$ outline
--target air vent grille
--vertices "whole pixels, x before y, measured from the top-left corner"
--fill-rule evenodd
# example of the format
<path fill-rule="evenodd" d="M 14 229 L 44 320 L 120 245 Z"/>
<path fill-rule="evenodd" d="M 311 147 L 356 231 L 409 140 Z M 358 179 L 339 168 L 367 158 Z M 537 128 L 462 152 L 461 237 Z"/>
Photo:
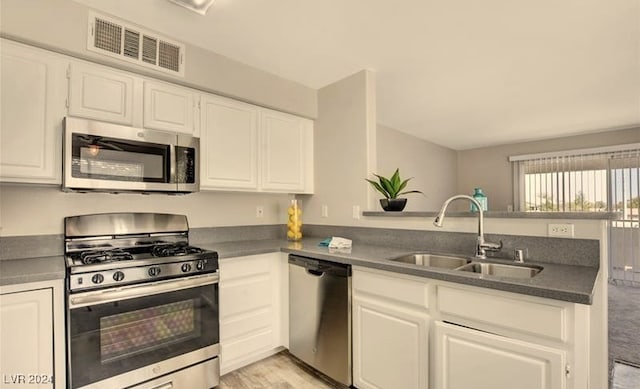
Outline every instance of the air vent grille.
<path fill-rule="evenodd" d="M 96 18 L 95 22 L 95 36 L 94 43 L 95 47 L 114 53 L 119 54 L 121 53 L 121 43 L 122 27 L 114 23 L 102 19 Z"/>
<path fill-rule="evenodd" d="M 127 29 L 125 29 L 124 50 L 123 54 L 128 57 L 137 59 L 139 57 L 140 41 L 140 35 L 138 32 Z"/>
<path fill-rule="evenodd" d="M 143 36 L 143 46 L 142 61 L 150 64 L 157 65 L 157 39 L 147 36 Z"/>
<path fill-rule="evenodd" d="M 164 72 L 184 76 L 184 69 L 185 45 L 171 40 L 154 33 L 150 33 L 134 25 L 125 23 L 117 19 L 90 12 L 89 17 L 89 36 L 87 42 L 89 50 Z"/>
<path fill-rule="evenodd" d="M 164 41 L 160 41 L 159 54 L 159 66 L 167 69 L 175 71 L 179 71 L 180 47 L 169 43 Z"/>

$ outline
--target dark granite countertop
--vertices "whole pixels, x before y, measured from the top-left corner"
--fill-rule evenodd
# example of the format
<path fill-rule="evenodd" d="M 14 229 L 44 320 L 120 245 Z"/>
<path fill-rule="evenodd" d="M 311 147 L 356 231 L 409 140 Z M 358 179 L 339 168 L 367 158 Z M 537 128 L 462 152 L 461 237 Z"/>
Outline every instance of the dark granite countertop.
<path fill-rule="evenodd" d="M 0 260 L 0 286 L 6 285 L 53 280 L 65 278 L 66 270 L 64 256 L 51 256 L 44 257 L 20 259 Z"/>
<path fill-rule="evenodd" d="M 483 275 L 452 270 L 434 268 L 389 261 L 389 259 L 415 251 L 397 247 L 379 246 L 368 244 L 354 244 L 351 250 L 333 250 L 318 246 L 320 238 L 306 238 L 299 242 L 290 242 L 281 239 L 271 240 L 253 240 L 217 243 L 200 244 L 201 247 L 218 251 L 220 258 L 230 258 L 265 253 L 282 252 L 342 263 L 439 280 L 571 302 L 586 304 L 592 304 L 593 291 L 598 273 L 598 269 L 593 267 L 534 262 L 527 263 L 543 266 L 544 270 L 531 279 L 517 279 Z M 0 285 L 5 285 L 60 279 L 65 278 L 65 264 L 63 256 L 50 256 L 46 257 L 5 260 L 0 261 Z"/>
<path fill-rule="evenodd" d="M 390 261 L 388 260 L 414 251 L 395 247 L 354 244 L 350 251 L 333 250 L 317 245 L 322 239 L 306 238 L 301 242 L 288 242 L 284 240 L 268 240 L 216 243 L 200 245 L 206 248 L 218 251 L 220 258 L 226 258 L 279 251 L 331 261 L 428 278 L 547 298 L 583 304 L 591 304 L 596 280 L 599 269 L 592 267 L 533 262 L 527 264 L 543 266 L 543 270 L 531 279 L 517 279 L 483 275 L 452 270 L 433 268 Z"/>

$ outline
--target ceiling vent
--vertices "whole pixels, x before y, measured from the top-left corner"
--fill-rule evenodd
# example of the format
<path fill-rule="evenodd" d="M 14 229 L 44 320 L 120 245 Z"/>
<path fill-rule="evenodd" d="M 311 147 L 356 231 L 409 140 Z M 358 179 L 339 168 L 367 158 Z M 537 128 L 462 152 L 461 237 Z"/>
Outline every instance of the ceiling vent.
<path fill-rule="evenodd" d="M 91 12 L 89 14 L 87 47 L 91 51 L 96 52 L 170 74 L 184 76 L 185 56 L 185 45 L 171 40 L 154 33 L 149 32 L 134 25 L 126 23 L 114 18 Z"/>

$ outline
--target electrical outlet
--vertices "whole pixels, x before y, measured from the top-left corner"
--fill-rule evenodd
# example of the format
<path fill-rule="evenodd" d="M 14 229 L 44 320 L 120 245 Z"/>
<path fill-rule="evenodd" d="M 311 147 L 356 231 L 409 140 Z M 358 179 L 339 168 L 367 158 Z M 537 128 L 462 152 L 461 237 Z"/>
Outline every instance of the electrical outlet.
<path fill-rule="evenodd" d="M 353 205 L 352 209 L 352 213 L 353 219 L 360 219 L 360 209 L 359 205 Z"/>
<path fill-rule="evenodd" d="M 262 206 L 257 206 L 256 209 L 256 218 L 262 218 L 264 215 L 264 207 Z"/>
<path fill-rule="evenodd" d="M 322 205 L 321 210 L 321 217 L 326 218 L 329 216 L 328 213 L 328 205 Z"/>
<path fill-rule="evenodd" d="M 548 236 L 565 237 L 574 237 L 574 224 L 548 224 Z"/>

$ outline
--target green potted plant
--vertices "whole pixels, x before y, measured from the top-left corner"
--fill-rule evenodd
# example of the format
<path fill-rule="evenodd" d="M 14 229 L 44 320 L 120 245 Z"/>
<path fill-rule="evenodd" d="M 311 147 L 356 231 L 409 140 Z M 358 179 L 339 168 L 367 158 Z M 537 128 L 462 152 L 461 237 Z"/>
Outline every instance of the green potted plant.
<path fill-rule="evenodd" d="M 386 198 L 380 199 L 380 204 L 385 211 L 401 211 L 405 208 L 407 200 L 406 198 L 399 198 L 398 196 L 411 193 L 419 193 L 424 195 L 423 192 L 416 190 L 403 191 L 407 185 L 408 181 L 412 178 L 402 180 L 398 168 L 390 178 L 387 178 L 374 173 L 373 175 L 377 177 L 378 181 L 368 179 L 364 179 L 371 184 L 371 185 Z"/>

